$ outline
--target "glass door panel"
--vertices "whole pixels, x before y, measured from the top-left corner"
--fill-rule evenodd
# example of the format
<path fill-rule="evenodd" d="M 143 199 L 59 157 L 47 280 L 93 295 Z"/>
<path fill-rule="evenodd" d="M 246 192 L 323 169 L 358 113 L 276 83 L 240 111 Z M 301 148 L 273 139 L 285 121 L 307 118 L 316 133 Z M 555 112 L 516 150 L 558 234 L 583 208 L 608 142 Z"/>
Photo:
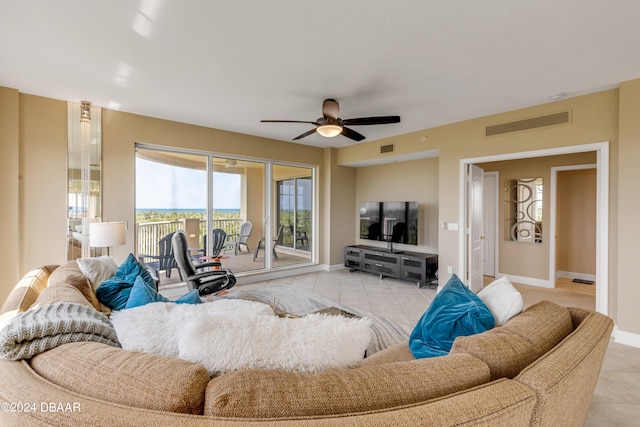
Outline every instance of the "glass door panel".
<path fill-rule="evenodd" d="M 273 262 L 275 266 L 296 264 L 310 262 L 312 258 L 313 208 L 313 190 L 312 169 L 308 168 L 279 165 L 273 165 L 273 177 L 275 184 L 275 204 L 276 214 L 275 231 L 281 230 L 280 234 L 275 242 L 275 249 L 273 253 Z"/>
<path fill-rule="evenodd" d="M 199 253 L 204 255 L 203 237 L 207 226 L 207 156 L 203 155 L 146 149 L 138 147 L 136 153 L 136 255 L 144 265 L 158 277 L 160 286 L 172 283 L 180 282 L 180 275 L 170 250 L 160 241 L 169 243 L 171 233 L 180 230 L 185 231 L 193 258 L 197 261 Z"/>
<path fill-rule="evenodd" d="M 222 254 L 222 265 L 236 273 L 264 269 L 265 265 L 264 251 L 262 247 L 256 256 L 256 250 L 262 237 L 265 237 L 265 178 L 266 164 L 262 162 L 228 158 L 212 157 L 212 228 L 219 228 L 225 231 L 226 239 Z"/>

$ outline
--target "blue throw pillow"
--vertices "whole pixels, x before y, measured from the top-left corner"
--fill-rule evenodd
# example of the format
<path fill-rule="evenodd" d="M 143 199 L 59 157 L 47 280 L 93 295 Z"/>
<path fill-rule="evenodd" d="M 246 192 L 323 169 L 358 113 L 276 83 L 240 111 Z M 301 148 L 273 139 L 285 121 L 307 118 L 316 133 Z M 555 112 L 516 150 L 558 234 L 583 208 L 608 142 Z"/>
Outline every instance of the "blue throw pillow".
<path fill-rule="evenodd" d="M 454 274 L 444 287 L 437 295 L 412 332 L 409 342 L 409 347 L 415 358 L 433 357 L 447 355 L 451 348 L 456 337 L 472 335 L 486 331 L 494 327 L 494 316 L 484 302 L 461 282 L 458 276 Z"/>
<path fill-rule="evenodd" d="M 174 301 L 175 303 L 180 304 L 198 304 L 203 302 L 199 295 L 198 290 L 195 289 L 190 291 Z"/>
<path fill-rule="evenodd" d="M 97 298 L 104 304 L 113 310 L 119 310 L 125 308 L 133 286 L 136 280 L 136 278 L 140 276 L 142 280 L 150 286 L 155 287 L 153 279 L 149 272 L 139 263 L 133 254 L 129 254 L 127 258 L 118 268 L 114 276 L 100 284 L 96 291 Z"/>
<path fill-rule="evenodd" d="M 125 308 L 131 308 L 140 306 L 154 302 L 168 302 L 170 301 L 155 290 L 155 286 L 148 286 L 142 278 L 141 276 L 138 276 L 135 281 L 133 286 L 130 291 L 130 294 L 127 302 Z"/>
<path fill-rule="evenodd" d="M 171 301 L 157 292 L 155 286 L 151 286 L 138 275 L 132 288 L 125 308 L 132 308 L 155 302 L 171 302 Z M 197 290 L 193 290 L 174 301 L 179 304 L 182 303 L 196 304 L 202 302 Z"/>

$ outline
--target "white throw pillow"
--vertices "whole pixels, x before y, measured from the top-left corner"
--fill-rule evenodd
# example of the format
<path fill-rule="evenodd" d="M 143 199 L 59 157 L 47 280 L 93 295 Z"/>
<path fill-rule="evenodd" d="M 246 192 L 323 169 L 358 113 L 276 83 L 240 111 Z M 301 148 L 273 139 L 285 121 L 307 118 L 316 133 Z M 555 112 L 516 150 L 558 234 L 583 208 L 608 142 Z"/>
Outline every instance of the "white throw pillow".
<path fill-rule="evenodd" d="M 104 281 L 114 276 L 118 267 L 115 261 L 109 256 L 102 256 L 95 258 L 81 258 L 77 259 L 78 266 L 85 277 L 89 279 L 92 285 L 93 291 L 95 292 L 98 286 Z"/>
<path fill-rule="evenodd" d="M 503 326 L 508 320 L 521 312 L 523 308 L 523 300 L 522 296 L 519 292 L 512 284 L 506 276 L 496 280 L 477 293 L 478 297 L 487 305 L 494 316 L 495 322 L 495 326 Z"/>

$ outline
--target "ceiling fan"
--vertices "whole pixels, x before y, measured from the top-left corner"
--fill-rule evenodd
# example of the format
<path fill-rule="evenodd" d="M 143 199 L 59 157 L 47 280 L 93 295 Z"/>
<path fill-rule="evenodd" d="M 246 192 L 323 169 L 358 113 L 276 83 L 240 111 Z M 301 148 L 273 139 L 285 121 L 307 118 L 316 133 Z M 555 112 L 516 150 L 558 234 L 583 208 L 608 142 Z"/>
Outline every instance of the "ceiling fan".
<path fill-rule="evenodd" d="M 322 112 L 323 116 L 315 121 L 279 120 L 260 120 L 264 123 L 306 123 L 315 125 L 316 127 L 292 139 L 299 140 L 316 132 L 325 137 L 334 137 L 340 134 L 355 141 L 365 140 L 365 136 L 345 126 L 352 126 L 371 125 L 395 123 L 400 122 L 400 116 L 384 116 L 344 119 L 338 118 L 339 110 L 339 103 L 333 99 L 324 99 L 322 107 Z"/>

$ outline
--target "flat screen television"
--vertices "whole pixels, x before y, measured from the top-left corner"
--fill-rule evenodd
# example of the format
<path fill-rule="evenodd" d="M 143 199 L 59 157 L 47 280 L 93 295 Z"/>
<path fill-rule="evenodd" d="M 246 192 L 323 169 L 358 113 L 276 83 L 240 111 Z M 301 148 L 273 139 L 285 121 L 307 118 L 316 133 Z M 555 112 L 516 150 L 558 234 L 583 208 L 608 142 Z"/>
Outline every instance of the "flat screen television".
<path fill-rule="evenodd" d="M 418 202 L 360 202 L 360 239 L 382 241 L 388 243 L 388 247 L 392 252 L 394 243 L 418 245 Z"/>

